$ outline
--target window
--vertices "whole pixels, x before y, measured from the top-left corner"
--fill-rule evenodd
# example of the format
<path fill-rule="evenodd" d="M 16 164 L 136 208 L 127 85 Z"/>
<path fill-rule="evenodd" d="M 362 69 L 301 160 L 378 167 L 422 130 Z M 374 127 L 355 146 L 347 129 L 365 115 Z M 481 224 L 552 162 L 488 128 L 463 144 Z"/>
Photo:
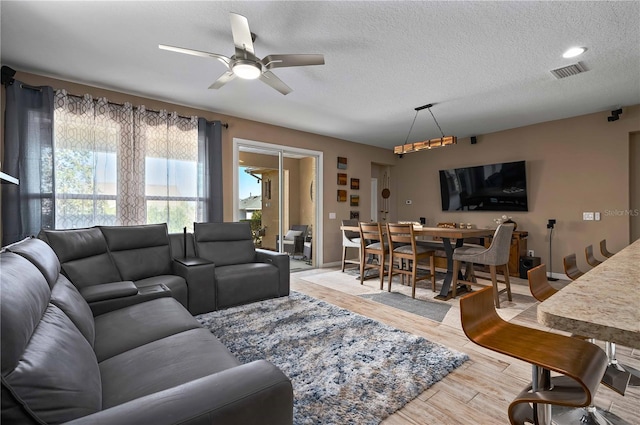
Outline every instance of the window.
<path fill-rule="evenodd" d="M 55 226 L 59 229 L 85 227 L 96 225 L 130 225 L 150 223 L 168 223 L 169 232 L 179 232 L 186 226 L 191 228 L 194 221 L 201 221 L 198 205 L 200 201 L 198 190 L 202 178 L 199 173 L 197 120 L 162 112 L 147 111 L 144 107 L 134 108 L 129 104 L 122 105 L 112 104 L 103 99 L 94 100 L 90 96 L 78 97 L 68 95 L 62 90 L 56 93 L 54 124 Z"/>

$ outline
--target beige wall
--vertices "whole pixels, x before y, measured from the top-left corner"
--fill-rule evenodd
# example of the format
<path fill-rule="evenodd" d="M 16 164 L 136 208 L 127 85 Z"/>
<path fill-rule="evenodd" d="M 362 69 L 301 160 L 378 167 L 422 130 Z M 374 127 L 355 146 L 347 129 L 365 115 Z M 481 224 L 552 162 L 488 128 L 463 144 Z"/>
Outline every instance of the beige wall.
<path fill-rule="evenodd" d="M 224 220 L 232 220 L 232 139 L 239 138 L 324 152 L 323 217 L 324 264 L 340 261 L 341 236 L 338 228 L 341 219 L 349 218 L 349 202 L 337 203 L 337 156 L 348 157 L 347 176 L 360 179 L 360 190 L 354 191 L 347 186 L 348 195 L 360 194 L 360 221 L 370 220 L 370 179 L 386 169 L 391 176 L 390 220 L 417 220 L 421 216 L 427 217 L 429 225 L 441 221 L 470 222 L 480 227 L 490 226 L 501 213 L 481 212 L 446 213 L 441 211 L 438 175 L 439 169 L 526 159 L 529 197 L 529 213 L 511 213 L 520 230 L 529 231 L 529 247 L 547 263 L 548 245 L 546 224 L 549 217 L 559 220 L 554 234 L 553 253 L 554 272 L 561 273 L 561 257 L 572 252 L 578 253 L 581 267 L 586 270 L 583 252 L 585 246 L 606 237 L 610 250 L 617 251 L 629 243 L 629 215 L 605 215 L 605 211 L 628 211 L 630 206 L 629 159 L 630 133 L 640 131 L 640 105 L 625 107 L 619 121 L 607 122 L 608 111 L 478 136 L 478 143 L 472 146 L 467 139 L 459 140 L 458 145 L 406 155 L 400 160 L 388 150 L 270 125 L 79 84 L 18 72 L 15 78 L 33 85 L 50 85 L 57 89 L 63 88 L 74 94 L 90 93 L 94 96 L 106 96 L 110 101 L 143 104 L 152 109 L 166 109 L 186 115 L 198 115 L 212 120 L 218 119 L 229 124 L 229 128 L 223 131 Z M 583 211 L 600 211 L 603 219 L 597 223 L 581 221 Z M 307 188 L 300 188 L 300 199 L 304 199 Z M 331 212 L 336 213 L 336 221 L 328 218 Z M 412 199 L 412 205 L 404 204 L 407 199 Z"/>
<path fill-rule="evenodd" d="M 493 219 L 501 216 L 502 212 L 441 212 L 438 170 L 451 168 L 521 160 L 526 160 L 529 211 L 508 213 L 518 224 L 518 230 L 529 231 L 528 247 L 548 265 L 548 233 L 546 226 L 548 219 L 555 218 L 557 222 L 553 238 L 553 272 L 562 273 L 562 256 L 576 252 L 581 269 L 588 270 L 584 256 L 584 247 L 591 243 L 596 247 L 604 237 L 613 251 L 618 251 L 629 243 L 629 215 L 604 214 L 605 212 L 626 211 L 630 208 L 629 159 L 630 133 L 640 130 L 640 106 L 625 107 L 619 121 L 607 122 L 609 111 L 555 121 L 478 136 L 478 144 L 471 145 L 469 139 L 459 140 L 457 145 L 404 155 L 394 168 L 397 195 L 398 220 L 417 220 L 419 216 L 426 216 L 429 224 L 445 221 L 472 223 L 478 227 L 495 226 Z M 602 221 L 582 221 L 582 212 L 601 212 Z M 405 205 L 406 199 L 412 199 L 412 205 Z"/>

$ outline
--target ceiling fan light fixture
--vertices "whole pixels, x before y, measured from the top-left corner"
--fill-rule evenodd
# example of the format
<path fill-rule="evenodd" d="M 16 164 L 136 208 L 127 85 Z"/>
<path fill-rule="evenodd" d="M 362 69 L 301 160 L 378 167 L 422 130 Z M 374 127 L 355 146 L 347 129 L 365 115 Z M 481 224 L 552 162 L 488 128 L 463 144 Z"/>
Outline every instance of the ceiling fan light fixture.
<path fill-rule="evenodd" d="M 250 80 L 259 78 L 262 72 L 261 67 L 257 64 L 252 62 L 246 61 L 239 61 L 234 64 L 232 68 L 233 72 L 237 77 Z"/>

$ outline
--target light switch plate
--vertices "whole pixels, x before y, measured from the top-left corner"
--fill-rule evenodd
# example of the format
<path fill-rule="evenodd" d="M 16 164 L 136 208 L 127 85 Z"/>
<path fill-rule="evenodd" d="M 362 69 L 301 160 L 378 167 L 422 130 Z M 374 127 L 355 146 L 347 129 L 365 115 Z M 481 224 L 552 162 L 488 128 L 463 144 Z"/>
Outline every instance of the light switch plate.
<path fill-rule="evenodd" d="M 330 212 L 329 215 L 329 219 L 336 219 L 336 213 L 332 212 Z"/>
<path fill-rule="evenodd" d="M 600 212 L 595 212 L 594 214 L 594 218 L 596 221 L 600 221 L 601 217 Z"/>

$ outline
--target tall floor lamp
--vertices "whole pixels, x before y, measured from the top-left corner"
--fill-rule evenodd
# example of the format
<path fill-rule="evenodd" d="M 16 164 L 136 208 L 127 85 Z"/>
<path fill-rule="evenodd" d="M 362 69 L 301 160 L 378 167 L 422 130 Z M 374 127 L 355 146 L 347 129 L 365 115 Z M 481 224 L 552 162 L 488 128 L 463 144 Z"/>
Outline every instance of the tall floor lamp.
<path fill-rule="evenodd" d="M 548 281 L 556 281 L 559 279 L 552 277 L 552 240 L 553 230 L 556 223 L 556 219 L 549 219 L 548 222 L 547 227 L 549 230 L 549 268 Z"/>

